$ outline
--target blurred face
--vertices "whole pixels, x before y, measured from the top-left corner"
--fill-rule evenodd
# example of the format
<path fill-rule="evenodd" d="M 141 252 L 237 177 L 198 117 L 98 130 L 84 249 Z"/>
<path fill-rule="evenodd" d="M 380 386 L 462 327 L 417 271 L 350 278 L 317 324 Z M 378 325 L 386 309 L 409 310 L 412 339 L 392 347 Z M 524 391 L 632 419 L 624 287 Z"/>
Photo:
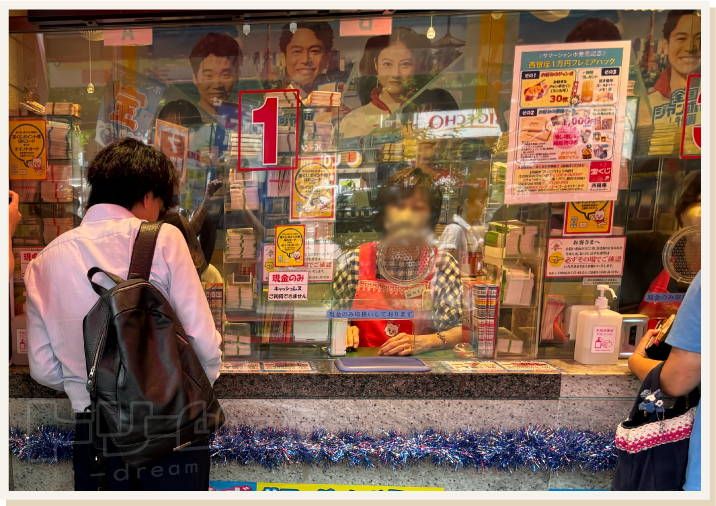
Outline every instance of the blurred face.
<path fill-rule="evenodd" d="M 669 62 L 675 72 L 684 77 L 700 68 L 701 54 L 701 20 L 700 16 L 686 15 L 680 18 L 677 25 L 665 43 L 665 50 L 668 54 Z"/>
<path fill-rule="evenodd" d="M 213 104 L 218 101 L 228 101 L 233 91 L 237 78 L 237 74 L 235 62 L 231 58 L 219 57 L 212 54 L 206 57 L 202 62 L 197 73 L 193 75 L 193 81 L 199 92 L 201 98 L 200 102 L 205 109 L 213 107 Z"/>
<path fill-rule="evenodd" d="M 286 49 L 286 53 L 281 55 L 285 68 L 290 79 L 294 82 L 302 86 L 312 83 L 318 75 L 326 67 L 327 61 L 326 49 L 323 42 L 318 39 L 312 30 L 304 28 L 300 28 L 294 33 L 292 38 Z"/>
<path fill-rule="evenodd" d="M 432 228 L 431 213 L 428 198 L 424 191 L 415 191 L 411 195 L 392 204 L 386 206 L 384 222 L 385 229 L 388 234 L 401 227 L 411 227 L 420 230 L 428 228 Z"/>
<path fill-rule="evenodd" d="M 379 83 L 383 88 L 383 90 L 392 95 L 399 95 L 405 91 L 414 74 L 415 68 L 415 63 L 413 53 L 401 42 L 395 42 L 382 51 L 381 51 L 375 63 Z"/>

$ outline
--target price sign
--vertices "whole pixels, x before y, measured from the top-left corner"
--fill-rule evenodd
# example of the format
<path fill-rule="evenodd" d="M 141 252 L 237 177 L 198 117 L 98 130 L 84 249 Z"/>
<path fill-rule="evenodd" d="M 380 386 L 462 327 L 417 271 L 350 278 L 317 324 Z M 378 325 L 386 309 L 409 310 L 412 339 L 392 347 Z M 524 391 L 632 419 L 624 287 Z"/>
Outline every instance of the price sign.
<path fill-rule="evenodd" d="M 239 109 L 240 125 L 238 138 L 239 166 L 238 170 L 293 170 L 297 168 L 298 154 L 298 139 L 299 97 L 298 90 L 262 90 L 258 91 L 239 91 Z"/>

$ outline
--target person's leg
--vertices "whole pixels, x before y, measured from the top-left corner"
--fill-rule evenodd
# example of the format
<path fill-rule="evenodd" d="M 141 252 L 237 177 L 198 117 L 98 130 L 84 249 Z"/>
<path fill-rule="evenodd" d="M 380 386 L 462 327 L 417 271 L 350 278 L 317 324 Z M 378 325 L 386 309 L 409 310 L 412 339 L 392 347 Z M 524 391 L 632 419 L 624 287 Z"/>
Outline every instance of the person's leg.
<path fill-rule="evenodd" d="M 203 439 L 179 451 L 174 452 L 163 458 L 146 466 L 137 468 L 129 468 L 133 482 L 131 490 L 188 491 L 208 491 L 209 487 L 210 455 L 207 440 Z"/>
<path fill-rule="evenodd" d="M 91 446 L 89 420 L 78 420 L 75 421 L 75 438 L 73 444 L 73 461 L 75 488 L 76 491 L 98 491 L 100 483 L 93 469 L 93 461 L 94 455 Z"/>

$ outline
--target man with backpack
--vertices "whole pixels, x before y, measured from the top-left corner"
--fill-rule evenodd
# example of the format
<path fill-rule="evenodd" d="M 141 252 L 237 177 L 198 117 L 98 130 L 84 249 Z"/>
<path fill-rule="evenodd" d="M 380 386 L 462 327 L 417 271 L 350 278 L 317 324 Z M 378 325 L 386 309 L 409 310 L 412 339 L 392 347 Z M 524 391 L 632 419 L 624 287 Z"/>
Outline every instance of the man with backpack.
<path fill-rule="evenodd" d="M 102 149 L 88 166 L 87 179 L 90 189 L 86 212 L 81 225 L 52 241 L 27 268 L 25 279 L 27 291 L 27 327 L 31 376 L 41 384 L 67 393 L 75 413 L 76 436 L 73 451 L 76 490 L 207 490 L 209 482 L 209 451 L 205 438 L 224 420 L 210 385 L 218 378 L 221 361 L 220 337 L 182 232 L 170 225 L 153 225 L 165 205 L 171 205 L 175 171 L 166 156 L 134 139 L 122 139 Z"/>

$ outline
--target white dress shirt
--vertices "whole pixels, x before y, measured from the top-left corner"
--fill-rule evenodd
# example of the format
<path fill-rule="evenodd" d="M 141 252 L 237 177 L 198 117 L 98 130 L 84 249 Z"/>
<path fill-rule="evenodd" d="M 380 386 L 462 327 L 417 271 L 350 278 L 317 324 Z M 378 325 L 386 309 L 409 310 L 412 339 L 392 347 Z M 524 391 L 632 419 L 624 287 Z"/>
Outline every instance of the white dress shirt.
<path fill-rule="evenodd" d="M 89 208 L 80 226 L 63 234 L 49 244 L 29 265 L 26 271 L 28 355 L 31 375 L 38 383 L 67 393 L 75 411 L 82 412 L 90 403 L 90 396 L 85 387 L 87 378 L 83 336 L 83 319 L 99 298 L 86 278 L 88 270 L 96 266 L 126 279 L 135 239 L 142 222 L 129 211 L 117 205 L 101 204 Z M 162 292 L 171 305 L 188 336 L 195 352 L 212 384 L 218 376 L 221 363 L 220 335 L 216 330 L 210 309 L 185 241 L 181 233 L 175 226 L 163 225 L 158 236 L 149 281 Z M 101 272 L 92 278 L 107 289 L 115 285 Z"/>

